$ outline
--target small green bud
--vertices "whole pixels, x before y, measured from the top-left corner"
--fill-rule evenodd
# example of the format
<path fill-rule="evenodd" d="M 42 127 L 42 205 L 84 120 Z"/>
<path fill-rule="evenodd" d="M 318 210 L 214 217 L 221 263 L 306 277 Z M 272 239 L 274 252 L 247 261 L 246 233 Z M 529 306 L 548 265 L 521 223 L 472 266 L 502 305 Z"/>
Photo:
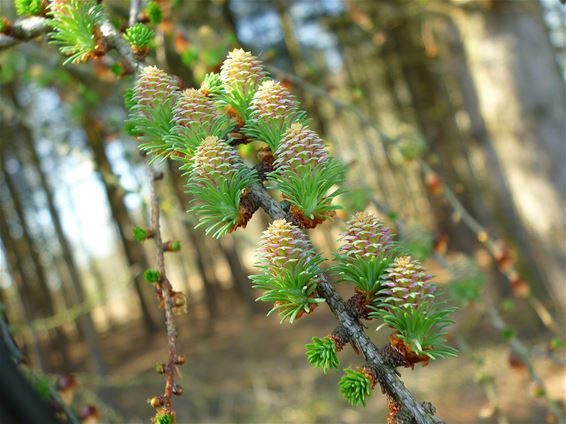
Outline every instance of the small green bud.
<path fill-rule="evenodd" d="M 425 154 L 427 149 L 427 145 L 424 139 L 417 134 L 413 132 L 408 132 L 398 143 L 398 147 L 401 154 L 405 160 L 409 161 L 414 160 L 420 158 Z"/>
<path fill-rule="evenodd" d="M 47 377 L 39 374 L 34 371 L 28 367 L 22 367 L 21 369 L 24 375 L 28 381 L 35 389 L 42 399 L 49 399 L 51 392 L 51 388 L 50 383 Z"/>
<path fill-rule="evenodd" d="M 158 363 L 155 365 L 155 369 L 156 373 L 161 374 L 165 374 L 167 366 L 163 363 Z"/>
<path fill-rule="evenodd" d="M 142 241 L 146 239 L 151 238 L 153 235 L 151 230 L 148 230 L 143 228 L 139 226 L 135 226 L 133 229 L 132 234 L 133 234 L 133 238 L 138 241 Z"/>
<path fill-rule="evenodd" d="M 533 395 L 537 398 L 542 398 L 546 395 L 546 391 L 544 387 L 540 384 L 535 384 L 532 390 L 533 391 Z"/>
<path fill-rule="evenodd" d="M 509 328 L 505 328 L 507 329 L 502 330 L 502 336 L 507 339 L 509 339 L 513 338 L 516 334 L 516 333 L 513 329 Z"/>
<path fill-rule="evenodd" d="M 305 344 L 307 358 L 309 362 L 316 367 L 321 368 L 326 375 L 329 368 L 338 368 L 339 360 L 336 354 L 337 349 L 334 341 L 328 337 L 321 339 L 313 336 L 311 344 Z"/>
<path fill-rule="evenodd" d="M 153 24 L 158 24 L 162 22 L 163 18 L 163 12 L 160 6 L 154 1 L 150 1 L 147 6 L 146 11 L 150 21 Z"/>
<path fill-rule="evenodd" d="M 140 54 L 146 52 L 154 37 L 154 31 L 142 23 L 138 23 L 126 29 L 124 37 L 130 44 L 133 48 L 135 53 Z"/>
<path fill-rule="evenodd" d="M 549 347 L 552 351 L 560 349 L 563 345 L 563 343 L 561 339 L 557 337 L 553 337 L 555 338 L 552 338 L 549 344 Z"/>
<path fill-rule="evenodd" d="M 172 416 L 171 413 L 158 413 L 154 418 L 154 422 L 157 424 L 172 424 L 173 422 Z"/>
<path fill-rule="evenodd" d="M 120 76 L 124 74 L 125 70 L 122 64 L 120 63 L 114 62 L 110 67 L 111 72 L 115 75 L 118 76 Z M 133 89 L 129 88 L 128 91 L 131 90 L 133 93 Z"/>
<path fill-rule="evenodd" d="M 14 5 L 16 9 L 17 14 L 21 16 L 24 15 L 42 15 L 43 10 L 42 0 L 15 0 Z"/>
<path fill-rule="evenodd" d="M 161 278 L 161 274 L 158 270 L 153 268 L 150 268 L 144 271 L 144 277 L 146 281 L 152 283 L 156 283 L 160 282 Z"/>
<path fill-rule="evenodd" d="M 349 400 L 353 407 L 362 404 L 364 407 L 366 402 L 366 397 L 371 396 L 373 384 L 367 374 L 359 370 L 358 370 L 348 368 L 344 370 L 345 374 L 339 381 L 340 390 L 344 397 Z"/>
<path fill-rule="evenodd" d="M 176 252 L 180 250 L 181 249 L 181 245 L 180 241 L 176 240 L 172 241 L 168 241 L 164 243 L 163 247 L 163 251 L 168 252 Z"/>
<path fill-rule="evenodd" d="M 514 304 L 513 300 L 509 299 L 507 299 L 501 302 L 501 309 L 505 312 L 509 312 L 513 311 L 515 305 Z"/>

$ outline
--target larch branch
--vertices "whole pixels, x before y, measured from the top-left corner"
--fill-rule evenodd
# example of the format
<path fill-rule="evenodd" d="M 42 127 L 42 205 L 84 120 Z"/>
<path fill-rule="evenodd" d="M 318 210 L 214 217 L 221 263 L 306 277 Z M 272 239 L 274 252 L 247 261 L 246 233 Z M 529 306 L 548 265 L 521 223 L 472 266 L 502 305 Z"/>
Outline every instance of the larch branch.
<path fill-rule="evenodd" d="M 417 424 L 438 424 L 442 421 L 425 410 L 424 405 L 416 401 L 413 395 L 404 385 L 393 368 L 386 364 L 379 350 L 366 334 L 362 325 L 349 311 L 345 301 L 338 295 L 325 273 L 320 273 L 319 277 L 320 281 L 317 292 L 325 299 L 326 303 L 345 330 L 350 338 L 359 348 L 368 363 L 377 370 L 379 381 L 384 391 L 401 405 L 407 411 Z M 288 216 L 281 204 L 273 199 L 261 183 L 255 183 L 250 188 L 256 200 L 270 217 L 274 219 L 284 219 Z"/>
<path fill-rule="evenodd" d="M 6 49 L 22 42 L 28 41 L 47 32 L 50 28 L 48 24 L 48 18 L 33 16 L 17 20 L 12 24 L 10 34 L 0 34 L 0 51 Z"/>

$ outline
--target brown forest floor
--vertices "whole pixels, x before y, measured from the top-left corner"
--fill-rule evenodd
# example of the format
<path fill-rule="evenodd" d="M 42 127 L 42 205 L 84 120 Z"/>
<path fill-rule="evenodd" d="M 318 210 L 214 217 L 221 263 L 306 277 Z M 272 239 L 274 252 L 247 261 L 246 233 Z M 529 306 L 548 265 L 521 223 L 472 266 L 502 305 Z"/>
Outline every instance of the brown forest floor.
<path fill-rule="evenodd" d="M 187 363 L 182 370 L 185 395 L 176 399 L 177 423 L 384 423 L 387 412 L 379 390 L 375 391 L 366 408 L 352 408 L 341 398 L 337 385 L 341 372 L 334 370 L 325 375 L 307 363 L 304 353 L 304 345 L 313 336 L 323 336 L 331 331 L 336 322 L 327 309 L 321 307 L 311 316 L 292 325 L 280 325 L 276 317 L 265 318 L 261 313 L 250 318 L 233 305 L 230 314 L 225 305 L 211 332 L 206 321 L 183 317 L 179 322 L 179 351 L 187 356 Z M 103 407 L 104 422 L 136 423 L 149 421 L 152 411 L 144 400 L 161 392 L 163 379 L 152 371 L 156 362 L 166 357 L 165 336 L 162 332 L 148 338 L 137 323 L 111 330 L 102 336 L 104 355 L 112 375 L 101 385 L 98 377 L 87 374 L 77 374 L 84 388 L 78 392 L 79 401 L 95 403 L 94 390 L 110 402 L 112 409 Z M 484 389 L 473 381 L 478 368 L 464 356 L 432 363 L 427 367 L 401 371 L 406 384 L 419 400 L 432 401 L 437 408 L 437 414 L 449 423 L 495 423 L 495 417 L 480 418 L 480 411 L 486 411 L 487 402 Z M 498 335 L 481 323 L 467 338 L 476 348 L 476 353 L 487 358 L 486 369 L 494 374 L 501 405 L 511 423 L 545 423 L 545 404 L 530 395 L 530 383 L 526 371 L 511 370 L 507 360 L 508 351 Z M 566 383 L 564 369 L 545 360 L 537 360 L 537 366 L 554 397 L 566 398 Z M 342 367 L 362 364 L 348 348 L 340 357 Z M 374 335 L 381 346 L 387 331 Z"/>

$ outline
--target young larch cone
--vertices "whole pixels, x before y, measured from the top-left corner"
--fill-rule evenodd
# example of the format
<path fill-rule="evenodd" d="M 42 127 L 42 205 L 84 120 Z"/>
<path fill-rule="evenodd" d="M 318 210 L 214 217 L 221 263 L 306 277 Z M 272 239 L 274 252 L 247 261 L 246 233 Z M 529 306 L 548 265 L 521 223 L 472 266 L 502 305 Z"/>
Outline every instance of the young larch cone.
<path fill-rule="evenodd" d="M 300 261 L 308 262 L 312 254 L 313 246 L 302 231 L 296 226 L 284 220 L 275 220 L 263 234 L 261 239 L 258 244 L 258 254 L 261 264 L 269 267 L 270 271 L 276 273 L 278 269 L 290 267 Z"/>
<path fill-rule="evenodd" d="M 231 89 L 238 89 L 242 90 L 242 94 L 247 94 L 248 87 L 255 90 L 262 79 L 266 77 L 266 73 L 261 62 L 249 52 L 247 52 L 242 49 L 235 49 L 230 52 L 222 65 L 220 75 L 222 81 L 225 87 Z"/>
<path fill-rule="evenodd" d="M 209 179 L 213 181 L 220 177 L 224 178 L 228 175 L 237 171 L 240 163 L 240 159 L 236 151 L 228 144 L 214 136 L 209 136 L 204 140 L 196 150 L 193 159 L 193 163 L 192 176 L 204 179 Z"/>
<path fill-rule="evenodd" d="M 395 306 L 401 306 L 410 305 L 415 306 L 427 301 L 432 298 L 436 289 L 435 285 L 429 282 L 433 275 L 427 274 L 422 264 L 418 261 L 412 260 L 410 256 L 402 256 L 396 258 L 387 270 L 382 283 L 384 289 L 380 292 L 386 296 L 385 302 Z"/>
<path fill-rule="evenodd" d="M 190 164 L 191 171 L 187 187 L 194 197 L 193 207 L 190 209 L 199 216 L 199 222 L 195 228 L 205 227 L 206 234 L 212 234 L 214 238 L 219 238 L 239 227 L 244 227 L 253 214 L 255 203 L 246 189 L 256 178 L 254 171 L 244 166 L 235 149 L 224 141 L 215 136 L 207 136 L 196 148 Z"/>
<path fill-rule="evenodd" d="M 255 93 L 251 103 L 251 108 L 256 115 L 262 118 L 282 119 L 290 112 L 297 108 L 297 103 L 291 93 L 278 82 L 273 80 L 268 80 L 263 82 Z"/>
<path fill-rule="evenodd" d="M 264 275 L 268 275 L 270 279 L 292 275 L 295 284 L 300 281 L 300 287 L 295 287 L 289 290 L 296 296 L 302 297 L 299 302 L 287 293 L 283 297 L 274 299 L 274 306 L 284 317 L 292 312 L 294 316 L 291 321 L 301 318 L 304 314 L 311 314 L 318 305 L 316 287 L 319 282 L 313 267 L 317 265 L 317 258 L 312 245 L 304 233 L 296 226 L 284 220 L 275 220 L 264 232 L 258 244 L 258 266 L 264 269 Z M 283 289 L 278 282 L 275 291 Z M 309 276 L 305 280 L 301 280 L 305 275 Z"/>
<path fill-rule="evenodd" d="M 314 131 L 299 123 L 294 123 L 284 134 L 280 144 L 275 153 L 275 157 L 274 168 L 281 171 L 296 171 L 300 166 L 308 167 L 315 167 L 325 162 L 330 158 L 322 140 Z"/>
<path fill-rule="evenodd" d="M 213 101 L 198 90 L 191 88 L 181 92 L 175 104 L 173 111 L 175 123 L 182 126 L 189 128 L 207 126 L 211 126 L 219 114 L 214 105 Z"/>
<path fill-rule="evenodd" d="M 141 71 L 140 75 L 136 81 L 134 91 L 134 98 L 139 105 L 145 106 L 153 108 L 171 98 L 174 92 L 179 89 L 179 83 L 177 79 L 158 68 L 153 66 L 147 66 Z"/>
<path fill-rule="evenodd" d="M 364 257 L 368 258 L 390 253 L 394 246 L 391 230 L 382 223 L 375 215 L 364 212 L 358 212 L 346 223 L 347 231 L 341 234 L 342 245 L 339 249 L 339 253 L 351 257 Z"/>

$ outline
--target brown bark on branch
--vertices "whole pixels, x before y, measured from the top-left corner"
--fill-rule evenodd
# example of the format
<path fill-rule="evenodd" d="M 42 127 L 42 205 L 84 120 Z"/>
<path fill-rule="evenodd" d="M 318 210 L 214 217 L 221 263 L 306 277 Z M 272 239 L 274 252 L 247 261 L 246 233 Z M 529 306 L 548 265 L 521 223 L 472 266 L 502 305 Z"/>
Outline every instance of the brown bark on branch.
<path fill-rule="evenodd" d="M 171 284 L 168 279 L 166 274 L 164 254 L 160 225 L 160 214 L 158 188 L 157 187 L 162 175 L 148 165 L 151 176 L 151 221 L 153 233 L 153 239 L 157 253 L 157 267 L 161 276 L 161 280 L 158 285 L 162 296 L 165 315 L 166 330 L 169 348 L 168 359 L 166 369 L 166 378 L 163 409 L 170 414 L 172 411 L 172 400 L 177 353 L 176 346 L 176 341 L 177 335 L 174 320 L 173 308 L 175 307 L 172 296 L 173 292 Z"/>
<path fill-rule="evenodd" d="M 48 21 L 46 18 L 34 16 L 20 19 L 12 24 L 11 30 L 9 35 L 5 34 L 0 34 L 0 51 L 13 46 L 21 42 L 28 41 L 42 34 L 46 33 L 49 29 Z"/>

